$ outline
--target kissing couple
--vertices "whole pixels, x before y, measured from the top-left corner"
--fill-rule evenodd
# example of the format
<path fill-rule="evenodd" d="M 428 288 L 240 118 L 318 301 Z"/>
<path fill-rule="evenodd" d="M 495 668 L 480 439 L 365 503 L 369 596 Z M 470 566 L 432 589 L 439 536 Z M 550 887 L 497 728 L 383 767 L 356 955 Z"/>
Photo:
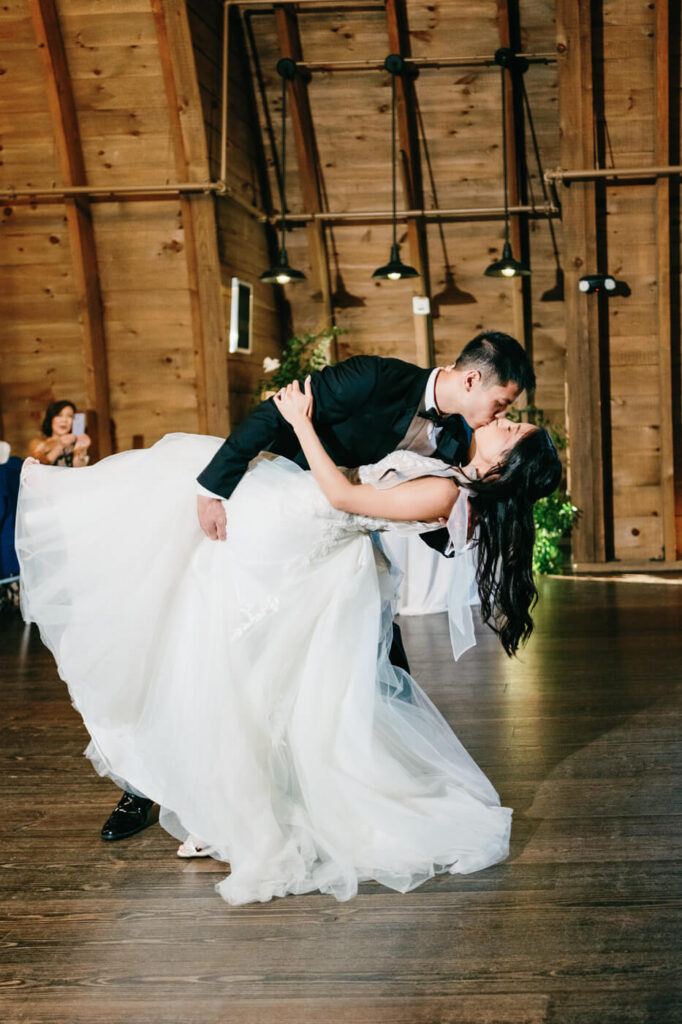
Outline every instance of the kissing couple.
<path fill-rule="evenodd" d="M 474 599 L 510 657 L 530 635 L 536 591 L 532 574 L 533 502 L 556 489 L 562 472 L 557 452 L 546 430 L 507 419 L 505 413 L 522 392 L 534 388 L 534 372 L 520 344 L 504 333 L 486 332 L 471 340 L 453 365 L 428 371 L 393 358 L 357 356 L 315 373 L 260 405 L 228 438 L 169 434 L 151 448 L 120 453 L 78 472 L 28 463 L 22 476 L 17 533 L 24 616 L 37 623 L 91 737 L 86 753 L 97 770 L 126 791 L 101 832 L 104 840 L 122 839 L 147 826 L 151 803 L 160 805 L 160 824 L 181 842 L 179 856 L 212 856 L 230 864 L 230 874 L 215 887 L 227 903 L 240 904 L 318 890 L 348 900 L 367 879 L 405 893 L 438 872 L 470 873 L 507 857 L 512 813 L 413 678 L 393 616 L 396 580 L 381 547 L 382 532 L 418 533 L 453 562 L 449 617 L 455 653 Z"/>

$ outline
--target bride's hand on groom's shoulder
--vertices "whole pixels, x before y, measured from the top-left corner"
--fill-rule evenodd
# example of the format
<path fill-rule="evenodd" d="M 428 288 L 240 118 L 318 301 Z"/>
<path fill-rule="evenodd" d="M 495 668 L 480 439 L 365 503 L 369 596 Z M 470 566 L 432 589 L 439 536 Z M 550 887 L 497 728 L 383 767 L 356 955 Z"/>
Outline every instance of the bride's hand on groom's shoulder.
<path fill-rule="evenodd" d="M 301 390 L 299 382 L 295 381 L 278 391 L 274 397 L 274 403 L 285 420 L 295 428 L 299 423 L 312 419 L 313 399 L 310 375 L 304 380 L 304 391 Z"/>

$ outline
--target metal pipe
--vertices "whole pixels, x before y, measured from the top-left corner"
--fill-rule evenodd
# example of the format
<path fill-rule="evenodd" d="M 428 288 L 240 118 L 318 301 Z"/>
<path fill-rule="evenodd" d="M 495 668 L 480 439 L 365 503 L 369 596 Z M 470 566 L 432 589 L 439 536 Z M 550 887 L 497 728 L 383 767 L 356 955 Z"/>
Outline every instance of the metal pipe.
<path fill-rule="evenodd" d="M 297 62 L 297 68 L 310 72 L 361 71 L 369 70 L 376 71 L 384 70 L 384 58 L 375 60 L 305 61 Z M 410 58 L 406 61 L 410 66 L 425 69 L 441 69 L 478 66 L 489 67 L 497 67 L 494 55 L 453 58 L 448 57 L 436 58 Z M 556 61 L 556 55 L 549 53 L 517 54 L 517 58 L 526 60 L 530 63 L 536 63 L 548 64 Z"/>
<path fill-rule="evenodd" d="M 309 4 L 307 13 L 327 12 L 332 13 L 337 13 L 341 11 L 345 14 L 352 13 L 385 12 L 385 2 L 362 2 L 362 0 L 351 0 L 340 5 L 336 0 L 301 0 Z M 267 10 L 268 6 L 273 9 L 278 0 L 265 0 L 264 4 L 256 0 L 252 3 L 248 0 L 225 0 L 230 6 L 245 7 L 245 14 L 266 15 L 272 12 Z"/>
<path fill-rule="evenodd" d="M 216 183 L 224 186 L 224 188 L 216 190 L 216 194 L 220 197 L 229 198 L 256 219 L 263 223 L 267 222 L 269 218 L 264 210 L 250 202 L 234 189 L 225 183 Z"/>
<path fill-rule="evenodd" d="M 260 222 L 266 222 L 268 218 L 265 211 L 251 203 L 224 181 L 204 183 L 181 183 L 177 185 L 163 185 L 127 186 L 104 188 L 99 188 L 92 186 L 78 186 L 48 189 L 32 188 L 8 190 L 0 190 L 0 203 L 27 202 L 37 203 L 46 202 L 58 202 L 70 197 L 87 196 L 95 201 L 114 202 L 127 198 L 131 199 L 146 198 L 150 200 L 165 200 L 176 195 L 185 194 L 211 194 L 229 198 Z"/>
<path fill-rule="evenodd" d="M 331 12 L 335 11 L 356 10 L 365 7 L 373 9 L 382 9 L 384 5 L 374 4 L 363 4 L 351 3 L 347 5 L 329 0 L 329 3 L 325 3 L 324 0 L 225 0 L 229 6 L 241 6 L 249 8 L 259 8 L 279 6 L 286 4 L 308 4 L 318 8 L 328 7 Z"/>
<path fill-rule="evenodd" d="M 21 187 L 0 190 L 0 201 L 9 202 L 24 198 L 31 199 L 56 199 L 82 196 L 94 198 L 112 198 L 130 196 L 164 196 L 191 193 L 224 193 L 228 190 L 223 182 L 206 182 L 204 183 L 186 183 L 150 185 L 100 186 L 69 186 L 45 188 L 33 187 Z"/>
<path fill-rule="evenodd" d="M 637 168 L 620 168 L 573 170 L 565 170 L 560 168 L 546 171 L 544 176 L 546 183 L 551 184 L 558 182 L 585 181 L 609 178 L 623 178 L 638 179 L 652 177 L 670 177 L 682 174 L 682 165 Z"/>
<path fill-rule="evenodd" d="M 268 215 L 260 208 L 249 202 L 224 181 L 202 183 L 185 183 L 154 185 L 99 186 L 71 186 L 48 188 L 32 187 L 0 190 L 0 202 L 29 201 L 33 202 L 52 201 L 81 196 L 103 201 L 116 201 L 122 198 L 145 197 L 163 199 L 182 194 L 210 194 L 231 199 L 260 222 L 278 223 L 281 214 Z M 470 207 L 441 209 L 412 209 L 396 211 L 396 217 L 401 220 L 416 218 L 430 220 L 505 217 L 504 207 Z M 333 222 L 375 222 L 392 221 L 393 211 L 340 211 L 338 212 L 297 213 L 287 212 L 287 223 L 306 223 L 314 221 Z M 541 206 L 523 205 L 509 206 L 509 215 L 527 215 L 535 217 L 554 217 L 560 214 L 558 207 L 548 204 Z"/>
<path fill-rule="evenodd" d="M 427 210 L 421 209 L 397 210 L 396 217 L 400 220 L 415 218 L 430 220 L 447 219 L 463 219 L 478 217 L 505 218 L 505 207 L 483 207 L 481 208 L 458 208 Z M 392 221 L 393 211 L 323 212 L 308 214 L 297 214 L 290 211 L 287 218 L 289 224 L 316 221 L 352 222 L 357 221 Z M 508 207 L 509 215 L 518 215 L 523 214 L 538 217 L 551 217 L 558 216 L 560 212 L 558 208 L 549 204 L 542 206 L 521 205 Z M 274 224 L 277 219 L 276 214 L 268 218 Z"/>
<path fill-rule="evenodd" d="M 248 8 L 273 8 L 282 4 L 294 4 L 305 3 L 321 9 L 327 9 L 331 12 L 342 12 L 361 9 L 383 10 L 384 4 L 340 4 L 332 0 L 327 4 L 320 0 L 224 0 L 226 6 L 235 6 Z M 450 68 L 476 66 L 497 66 L 494 55 L 476 55 L 463 57 L 409 58 L 408 62 L 411 66 L 419 68 Z M 297 62 L 297 68 L 309 71 L 341 71 L 384 70 L 384 56 L 375 60 L 305 61 Z M 557 57 L 555 51 L 545 53 L 520 53 L 513 56 L 531 63 L 556 63 Z"/>

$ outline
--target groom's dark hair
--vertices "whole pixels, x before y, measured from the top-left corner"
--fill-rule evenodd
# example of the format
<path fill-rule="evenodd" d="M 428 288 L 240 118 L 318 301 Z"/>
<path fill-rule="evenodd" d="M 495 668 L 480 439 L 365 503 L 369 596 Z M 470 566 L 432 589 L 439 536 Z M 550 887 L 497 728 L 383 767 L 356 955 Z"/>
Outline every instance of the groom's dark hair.
<path fill-rule="evenodd" d="M 504 333 L 495 331 L 484 331 L 471 340 L 460 353 L 455 365 L 458 370 L 474 368 L 480 370 L 484 384 L 488 386 L 498 383 L 504 385 L 510 382 L 517 384 L 521 391 L 532 391 L 535 387 L 535 374 L 531 363 L 524 349 L 514 338 Z"/>

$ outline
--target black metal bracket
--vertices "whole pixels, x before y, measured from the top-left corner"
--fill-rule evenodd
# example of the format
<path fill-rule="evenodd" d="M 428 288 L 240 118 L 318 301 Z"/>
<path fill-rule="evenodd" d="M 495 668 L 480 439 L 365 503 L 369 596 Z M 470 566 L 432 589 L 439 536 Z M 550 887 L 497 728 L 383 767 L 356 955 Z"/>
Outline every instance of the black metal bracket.
<path fill-rule="evenodd" d="M 524 74 L 529 69 L 529 61 L 524 57 L 519 57 L 509 48 L 504 47 L 498 49 L 495 53 L 494 58 L 497 65 L 501 67 L 506 68 L 512 73 Z"/>
<path fill-rule="evenodd" d="M 403 59 L 399 54 L 389 54 L 384 61 L 384 69 L 395 76 L 404 74 L 407 79 L 414 80 L 419 76 L 419 68 L 412 63 Z"/>
<path fill-rule="evenodd" d="M 290 81 L 293 80 L 297 73 L 297 67 L 295 62 L 290 58 L 282 57 L 284 58 L 279 59 L 276 66 L 276 70 L 281 77 Z"/>

